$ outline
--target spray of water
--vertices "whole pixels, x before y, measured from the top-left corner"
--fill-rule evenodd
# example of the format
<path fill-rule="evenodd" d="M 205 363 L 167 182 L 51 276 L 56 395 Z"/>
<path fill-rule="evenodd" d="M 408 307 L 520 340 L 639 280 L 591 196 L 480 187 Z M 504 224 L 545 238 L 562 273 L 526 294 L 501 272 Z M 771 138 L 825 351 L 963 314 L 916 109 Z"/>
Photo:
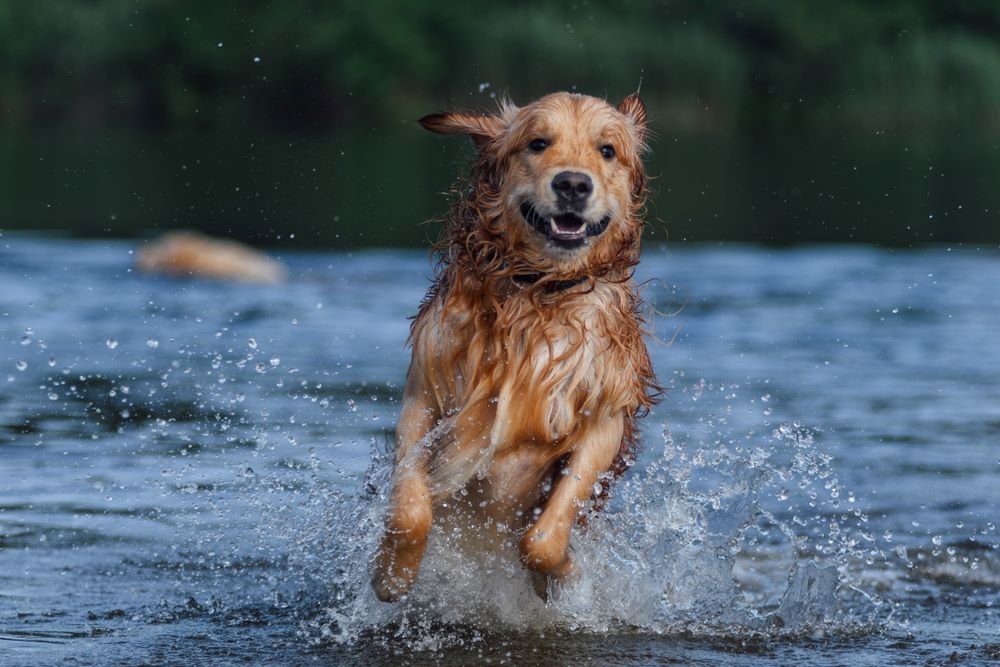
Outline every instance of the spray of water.
<path fill-rule="evenodd" d="M 761 635 L 768 637 L 854 631 L 882 620 L 881 601 L 865 592 L 857 573 L 885 554 L 869 546 L 864 513 L 844 509 L 831 459 L 820 451 L 809 428 L 785 422 L 754 447 L 716 438 L 709 442 L 681 442 L 665 429 L 659 455 L 617 485 L 613 503 L 574 535 L 572 546 L 579 574 L 551 591 L 548 603 L 537 597 L 527 574 L 512 555 L 485 557 L 465 552 L 461 535 L 437 527 L 432 533 L 417 585 L 403 601 L 392 606 L 378 602 L 370 590 L 369 575 L 386 505 L 390 458 L 381 447 L 375 450 L 362 493 L 319 485 L 312 490 L 314 510 L 298 536 L 292 559 L 323 553 L 333 567 L 327 567 L 330 595 L 319 611 L 302 623 L 302 636 L 312 642 L 352 643 L 377 638 L 413 649 L 433 650 L 455 642 L 467 642 L 500 629 L 537 632 L 644 633 L 722 637 Z"/>
<path fill-rule="evenodd" d="M 760 634 L 769 637 L 855 629 L 886 617 L 864 579 L 889 559 L 866 529 L 867 518 L 852 495 L 840 486 L 832 460 L 817 443 L 813 431 L 795 422 L 781 423 L 763 435 L 739 433 L 734 421 L 735 392 L 700 381 L 690 385 L 679 374 L 674 383 L 675 408 L 687 396 L 687 410 L 696 415 L 685 428 L 664 428 L 660 441 L 646 436 L 645 450 L 652 455 L 616 485 L 612 503 L 575 533 L 572 545 L 579 574 L 550 592 L 549 602 L 542 602 L 513 553 L 488 557 L 464 551 L 462 535 L 435 527 L 416 588 L 401 604 L 378 603 L 368 583 L 386 506 L 391 457 L 383 443 L 375 447 L 365 480 L 337 468 L 336 456 L 326 463 L 311 449 L 306 463 L 312 477 L 254 470 L 248 465 L 234 471 L 244 492 L 236 495 L 258 508 L 261 519 L 255 555 L 284 568 L 284 579 L 273 583 L 276 597 L 292 599 L 303 590 L 321 598 L 306 605 L 299 632 L 307 642 L 349 644 L 380 636 L 416 649 L 432 649 L 497 631 L 613 633 L 634 632 L 722 637 Z M 296 415 L 292 410 L 287 434 L 278 428 L 260 429 L 252 439 L 254 452 L 269 446 L 270 438 L 287 439 L 286 448 L 298 449 Z M 223 433 L 242 419 L 239 413 L 192 414 L 194 425 L 218 422 Z M 119 419 L 108 426 L 120 430 L 144 411 L 133 401 L 125 412 L 99 409 Z M 199 527 L 199 543 L 215 555 L 229 538 Z M 720 416 L 711 417 L 708 401 L 717 388 L 728 400 Z M 304 381 L 292 398 L 313 403 L 320 399 Z M 218 401 L 237 410 L 243 403 L 242 392 L 229 399 L 222 391 Z M 276 357 L 253 371 L 262 376 L 280 368 L 280 359 Z M 119 388 L 95 386 L 96 395 L 118 399 Z M 218 514 L 228 512 L 225 493 L 218 500 Z M 171 425 L 159 419 L 151 436 Z M 354 399 L 346 399 L 350 416 L 358 409 Z M 335 471 L 333 478 L 317 473 L 324 466 Z M 189 434 L 171 433 L 188 445 Z M 213 357 L 213 370 L 224 362 Z"/>

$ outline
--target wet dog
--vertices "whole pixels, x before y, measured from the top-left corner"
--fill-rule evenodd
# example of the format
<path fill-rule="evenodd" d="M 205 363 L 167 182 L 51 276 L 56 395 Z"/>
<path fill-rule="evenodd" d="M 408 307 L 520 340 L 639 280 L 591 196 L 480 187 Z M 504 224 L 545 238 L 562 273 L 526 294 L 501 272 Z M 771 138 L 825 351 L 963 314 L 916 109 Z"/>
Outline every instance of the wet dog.
<path fill-rule="evenodd" d="M 506 102 L 491 116 L 456 112 L 429 115 L 419 122 L 431 132 L 471 136 L 478 152 L 469 185 L 449 215 L 436 278 L 411 328 L 412 355 L 398 424 L 395 463 L 384 534 L 375 561 L 372 583 L 379 600 L 395 601 L 408 592 L 416 580 L 433 521 L 443 521 L 475 537 L 489 535 L 500 549 L 516 550 L 522 565 L 532 572 L 541 595 L 550 579 L 566 578 L 574 569 L 569 547 L 573 527 L 607 496 L 609 485 L 633 461 L 637 418 L 651 405 L 658 390 L 643 337 L 639 298 L 631 276 L 638 257 L 647 180 L 642 160 L 648 129 L 644 105 L 634 94 L 615 107 L 594 97 L 557 92 L 521 108 Z"/>

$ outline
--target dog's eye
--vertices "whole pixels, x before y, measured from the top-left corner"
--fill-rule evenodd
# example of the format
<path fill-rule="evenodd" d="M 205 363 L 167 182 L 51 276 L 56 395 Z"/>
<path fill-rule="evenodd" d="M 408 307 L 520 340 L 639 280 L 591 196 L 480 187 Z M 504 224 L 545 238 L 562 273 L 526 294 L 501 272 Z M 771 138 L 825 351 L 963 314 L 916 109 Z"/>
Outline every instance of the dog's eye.
<path fill-rule="evenodd" d="M 528 146 L 532 151 L 537 152 L 542 152 L 548 147 L 550 142 L 546 139 L 540 138 L 536 138 L 531 141 Z"/>
<path fill-rule="evenodd" d="M 607 144 L 600 147 L 600 153 L 604 158 L 609 160 L 614 158 L 616 154 L 614 147 Z"/>

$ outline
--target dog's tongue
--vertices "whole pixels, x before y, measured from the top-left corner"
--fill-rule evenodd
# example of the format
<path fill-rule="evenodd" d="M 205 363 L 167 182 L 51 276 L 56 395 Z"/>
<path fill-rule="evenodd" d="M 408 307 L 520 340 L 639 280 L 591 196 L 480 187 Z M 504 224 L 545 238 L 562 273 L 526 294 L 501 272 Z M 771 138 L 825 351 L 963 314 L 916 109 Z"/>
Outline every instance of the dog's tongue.
<path fill-rule="evenodd" d="M 552 221 L 554 226 L 554 230 L 561 233 L 574 233 L 581 230 L 584 221 L 577 215 L 570 213 L 564 213 L 552 217 Z"/>

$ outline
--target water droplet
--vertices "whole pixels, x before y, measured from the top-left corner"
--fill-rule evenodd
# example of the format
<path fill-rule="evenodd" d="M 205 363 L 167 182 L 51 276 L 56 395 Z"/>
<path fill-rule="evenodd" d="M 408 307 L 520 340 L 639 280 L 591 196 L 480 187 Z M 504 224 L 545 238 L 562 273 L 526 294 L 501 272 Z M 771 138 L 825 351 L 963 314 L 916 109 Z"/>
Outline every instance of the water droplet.
<path fill-rule="evenodd" d="M 276 367 L 280 364 L 280 360 L 281 361 L 279 357 L 272 357 L 269 362 L 272 367 Z"/>
<path fill-rule="evenodd" d="M 110 349 L 114 349 L 118 346 L 118 342 L 115 338 L 111 338 L 106 340 L 106 346 Z"/>
<path fill-rule="evenodd" d="M 48 365 L 53 368 L 56 364 L 56 360 L 54 356 L 50 356 L 48 360 Z"/>
<path fill-rule="evenodd" d="M 932 543 L 936 546 L 940 546 L 942 543 L 942 538 L 940 535 L 936 535 L 932 537 Z"/>
<path fill-rule="evenodd" d="M 146 343 L 147 347 L 155 349 L 159 346 L 159 341 L 155 339 L 151 338 L 147 339 Z"/>
<path fill-rule="evenodd" d="M 27 362 L 22 360 L 20 360 L 16 362 L 15 366 L 18 371 L 25 371 L 28 366 Z"/>
<path fill-rule="evenodd" d="M 256 338 L 250 337 L 247 342 L 248 346 L 252 349 L 257 349 L 258 347 L 257 341 L 254 339 Z"/>
<path fill-rule="evenodd" d="M 54 392 L 49 392 L 48 395 L 48 399 L 52 401 L 58 400 L 58 394 Z"/>

